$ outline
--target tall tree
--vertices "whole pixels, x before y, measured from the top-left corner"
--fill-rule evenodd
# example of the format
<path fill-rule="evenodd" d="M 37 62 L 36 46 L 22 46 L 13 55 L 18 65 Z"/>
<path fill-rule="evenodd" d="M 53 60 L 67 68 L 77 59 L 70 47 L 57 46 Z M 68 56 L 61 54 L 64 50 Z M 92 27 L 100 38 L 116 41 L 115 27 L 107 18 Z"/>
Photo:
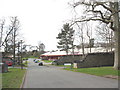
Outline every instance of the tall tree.
<path fill-rule="evenodd" d="M 86 14 L 81 18 L 79 18 L 75 19 L 74 23 L 73 24 L 77 22 L 91 21 L 91 20 L 95 21 L 99 21 L 106 24 L 110 26 L 110 28 L 114 31 L 115 37 L 115 53 L 114 68 L 116 69 L 120 69 L 120 43 L 119 45 L 120 41 L 120 27 L 119 14 L 120 10 L 119 7 L 119 3 L 117 2 L 102 2 L 104 1 L 100 2 L 96 1 L 85 0 L 83 1 L 79 1 L 74 3 L 73 6 L 75 9 L 78 6 L 82 5 L 85 6 L 86 10 L 84 13 Z"/>
<path fill-rule="evenodd" d="M 39 52 L 42 51 L 44 51 L 45 47 L 44 42 L 43 44 L 40 40 L 38 43 L 38 46 L 37 47 Z"/>
<path fill-rule="evenodd" d="M 11 17 L 11 28 L 13 28 L 13 57 L 15 61 L 15 53 L 16 49 L 15 51 L 16 47 L 16 38 L 17 34 L 16 33 L 18 30 L 20 26 L 19 25 L 19 21 L 17 17 Z"/>
<path fill-rule="evenodd" d="M 1 40 L 1 46 L 3 46 L 5 54 L 6 57 L 8 54 L 13 54 L 13 60 L 15 60 L 15 56 L 16 52 L 15 52 L 17 48 L 17 42 L 18 42 L 17 38 L 19 33 L 18 34 L 19 30 L 18 32 L 20 25 L 20 23 L 17 17 L 17 16 L 13 17 L 10 17 L 9 20 L 6 18 L 6 22 L 7 22 L 9 23 L 6 24 L 5 22 L 5 26 L 3 26 L 5 27 L 1 26 L 1 31 L 2 29 L 1 34 L 2 35 L 3 33 L 3 38 Z M 2 25 L 4 24 L 0 24 Z"/>
<path fill-rule="evenodd" d="M 73 38 L 75 30 L 74 31 L 72 27 L 70 27 L 69 23 L 65 23 L 67 24 L 64 24 L 62 30 L 61 28 L 61 32 L 58 34 L 57 40 L 58 38 L 59 40 L 58 44 L 60 44 L 56 47 L 64 51 L 66 51 L 66 54 L 68 54 L 68 50 L 71 49 L 75 48 L 74 47 L 73 42 L 74 42 L 74 38 Z"/>
<path fill-rule="evenodd" d="M 15 46 L 14 47 L 16 40 L 15 38 L 18 36 L 19 23 L 19 19 L 18 21 L 17 17 L 10 17 L 10 22 L 11 22 L 9 26 L 8 25 L 4 26 L 8 28 L 3 28 L 4 30 L 3 29 L 4 33 L 3 31 L 4 37 L 3 35 L 2 44 L 1 42 L 2 46 L 4 46 L 4 51 L 7 52 L 11 52 L 8 50 L 12 49 L 13 51 L 13 49 Z"/>

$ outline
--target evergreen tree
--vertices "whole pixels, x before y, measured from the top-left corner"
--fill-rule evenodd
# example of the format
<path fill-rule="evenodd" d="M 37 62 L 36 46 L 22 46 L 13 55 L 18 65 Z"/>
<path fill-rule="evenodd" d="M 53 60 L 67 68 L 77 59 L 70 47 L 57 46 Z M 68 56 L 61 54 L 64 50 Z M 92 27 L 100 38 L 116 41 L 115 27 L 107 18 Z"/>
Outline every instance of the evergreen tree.
<path fill-rule="evenodd" d="M 60 51 L 66 51 L 67 55 L 68 54 L 68 50 L 71 49 L 73 49 L 74 44 L 73 46 L 74 38 L 73 38 L 75 30 L 73 30 L 73 27 L 72 29 L 68 23 L 67 23 L 65 24 L 64 24 L 62 29 L 61 30 L 61 31 L 58 35 L 57 39 L 59 39 L 58 46 L 56 47 L 62 50 Z"/>

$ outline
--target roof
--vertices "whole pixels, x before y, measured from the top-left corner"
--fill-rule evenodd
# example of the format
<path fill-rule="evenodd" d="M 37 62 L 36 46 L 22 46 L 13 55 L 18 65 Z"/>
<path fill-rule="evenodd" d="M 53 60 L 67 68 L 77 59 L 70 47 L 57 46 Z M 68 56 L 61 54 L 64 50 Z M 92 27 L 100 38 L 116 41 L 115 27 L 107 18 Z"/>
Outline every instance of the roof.
<path fill-rule="evenodd" d="M 68 54 L 64 51 L 57 51 L 55 52 L 50 52 L 40 55 L 43 56 L 64 56 Z M 74 55 L 79 55 L 79 53 L 77 52 L 75 52 Z M 69 52 L 68 55 L 73 55 L 72 52 Z"/>
<path fill-rule="evenodd" d="M 67 55 L 65 51 L 58 51 L 54 52 L 48 52 L 44 54 L 40 55 L 43 56 L 62 56 Z"/>
<path fill-rule="evenodd" d="M 40 55 L 43 56 L 63 56 L 67 55 L 65 51 L 58 51 L 54 52 L 48 52 L 44 54 Z M 106 52 L 106 48 L 100 47 L 94 48 L 96 47 L 92 48 L 91 49 L 91 53 L 105 52 Z M 82 55 L 82 49 L 78 49 L 80 50 L 73 50 L 75 51 L 74 55 Z M 85 48 L 84 51 L 85 54 L 90 53 L 90 48 Z M 73 55 L 72 52 L 69 52 L 68 55 Z M 110 51 L 110 50 L 111 49 L 107 50 Z M 113 48 L 113 50 L 114 50 L 114 49 Z"/>
<path fill-rule="evenodd" d="M 108 52 L 112 51 L 111 50 L 112 49 L 108 48 L 106 51 L 106 48 L 102 47 L 93 47 L 95 48 L 91 48 L 91 52 L 90 52 L 90 48 L 85 48 L 84 51 L 85 54 L 89 53 L 94 53 L 103 52 L 107 52 L 108 49 Z M 82 54 L 82 49 L 79 49 L 79 54 Z M 114 50 L 114 48 L 112 50 L 113 52 Z"/>

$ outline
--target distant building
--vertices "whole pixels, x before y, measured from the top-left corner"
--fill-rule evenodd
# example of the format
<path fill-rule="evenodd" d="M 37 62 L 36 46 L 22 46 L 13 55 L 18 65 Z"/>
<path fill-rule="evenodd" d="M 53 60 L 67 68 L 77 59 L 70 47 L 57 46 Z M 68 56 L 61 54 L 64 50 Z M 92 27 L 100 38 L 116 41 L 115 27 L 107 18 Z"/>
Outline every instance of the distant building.
<path fill-rule="evenodd" d="M 40 57 L 44 60 L 56 60 L 63 56 L 67 56 L 66 52 L 64 51 L 57 51 L 55 52 L 48 52 L 44 54 L 40 55 Z M 68 54 L 69 55 L 73 55 L 70 51 Z M 75 53 L 75 55 L 78 55 L 78 53 Z"/>

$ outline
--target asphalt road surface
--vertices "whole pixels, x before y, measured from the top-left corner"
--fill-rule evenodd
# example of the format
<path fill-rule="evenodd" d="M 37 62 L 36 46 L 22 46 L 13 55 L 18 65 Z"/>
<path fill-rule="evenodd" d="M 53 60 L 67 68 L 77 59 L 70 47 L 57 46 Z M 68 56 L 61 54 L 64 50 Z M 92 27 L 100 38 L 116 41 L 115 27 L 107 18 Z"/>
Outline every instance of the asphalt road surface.
<path fill-rule="evenodd" d="M 27 70 L 26 78 L 24 83 L 23 88 L 118 88 L 118 80 L 112 79 L 101 77 L 85 74 L 82 73 L 69 71 L 64 70 L 63 71 L 61 67 L 51 66 L 38 66 L 38 64 L 33 62 L 33 59 L 29 59 L 28 72 Z"/>

